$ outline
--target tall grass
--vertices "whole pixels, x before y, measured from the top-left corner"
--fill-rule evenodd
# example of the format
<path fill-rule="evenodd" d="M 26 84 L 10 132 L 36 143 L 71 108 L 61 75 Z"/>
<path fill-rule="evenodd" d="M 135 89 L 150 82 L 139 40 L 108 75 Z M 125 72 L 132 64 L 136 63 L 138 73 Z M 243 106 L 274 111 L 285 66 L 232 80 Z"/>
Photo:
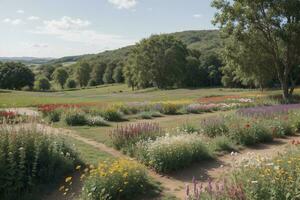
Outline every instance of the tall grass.
<path fill-rule="evenodd" d="M 25 196 L 35 192 L 42 185 L 48 185 L 52 183 L 74 168 L 75 163 L 78 162 L 77 154 L 60 138 L 44 133 L 46 132 L 33 124 L 29 126 L 25 126 L 19 125 L 14 127 L 6 125 L 0 127 L 0 199 L 25 199 Z"/>

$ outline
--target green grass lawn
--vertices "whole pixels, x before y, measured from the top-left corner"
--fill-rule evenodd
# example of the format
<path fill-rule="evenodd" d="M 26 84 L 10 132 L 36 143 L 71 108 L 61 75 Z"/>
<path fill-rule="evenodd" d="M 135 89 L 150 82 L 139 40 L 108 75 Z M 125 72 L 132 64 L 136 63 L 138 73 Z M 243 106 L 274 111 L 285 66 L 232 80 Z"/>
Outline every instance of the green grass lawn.
<path fill-rule="evenodd" d="M 94 88 L 69 91 L 49 92 L 32 92 L 22 91 L 0 90 L 0 107 L 24 107 L 35 106 L 39 104 L 58 103 L 87 103 L 104 102 L 108 103 L 113 102 L 122 102 L 145 101 L 154 101 L 177 100 L 191 100 L 203 97 L 210 96 L 235 95 L 255 94 L 260 93 L 256 90 L 236 89 L 214 88 L 189 89 L 160 90 L 153 88 L 135 91 L 133 91 L 124 84 L 114 84 L 116 85 L 102 86 Z"/>

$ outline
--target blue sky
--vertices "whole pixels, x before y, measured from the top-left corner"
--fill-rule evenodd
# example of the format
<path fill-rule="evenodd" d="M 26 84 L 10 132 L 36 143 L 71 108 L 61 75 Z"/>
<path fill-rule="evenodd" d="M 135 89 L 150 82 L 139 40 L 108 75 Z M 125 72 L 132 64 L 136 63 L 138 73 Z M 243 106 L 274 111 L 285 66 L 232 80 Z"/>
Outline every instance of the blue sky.
<path fill-rule="evenodd" d="M 0 30 L 1 34 L 0 41 L 0 56 L 24 56 L 47 57 L 58 57 L 91 53 L 97 53 L 106 50 L 114 49 L 138 42 L 141 39 L 157 33 L 167 33 L 186 30 L 192 30 L 211 29 L 216 28 L 210 23 L 215 11 L 210 5 L 210 0 L 1 0 L 0 5 Z"/>

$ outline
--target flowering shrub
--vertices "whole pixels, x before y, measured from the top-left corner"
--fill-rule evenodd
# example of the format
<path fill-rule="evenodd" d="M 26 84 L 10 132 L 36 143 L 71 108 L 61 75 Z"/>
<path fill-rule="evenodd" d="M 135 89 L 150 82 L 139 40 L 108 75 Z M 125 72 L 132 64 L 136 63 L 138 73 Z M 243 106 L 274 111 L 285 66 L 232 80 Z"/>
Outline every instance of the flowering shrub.
<path fill-rule="evenodd" d="M 279 114 L 283 114 L 287 113 L 292 110 L 295 110 L 300 109 L 300 104 L 288 104 L 284 105 L 281 105 L 267 106 L 248 108 L 240 109 L 238 112 L 238 114 L 245 116 L 258 116 L 271 117 L 275 116 Z"/>
<path fill-rule="evenodd" d="M 137 158 L 147 165 L 153 168 L 159 172 L 168 172 L 177 170 L 189 166 L 193 162 L 209 158 L 211 157 L 211 153 L 205 144 L 202 140 L 198 135 L 194 134 L 187 135 L 186 133 L 182 135 L 172 136 L 165 136 L 155 139 L 157 140 L 140 141 L 137 145 L 137 149 L 136 154 Z"/>
<path fill-rule="evenodd" d="M 67 111 L 64 114 L 64 118 L 63 118 L 65 123 L 70 126 L 79 126 L 86 125 L 87 123 L 87 119 L 85 113 L 84 113 L 79 110 L 75 109 L 71 109 Z"/>
<path fill-rule="evenodd" d="M 221 109 L 220 108 L 217 104 L 191 104 L 187 106 L 186 109 L 188 113 L 193 113 L 197 114 L 205 112 L 209 112 L 217 110 Z"/>
<path fill-rule="evenodd" d="M 259 143 L 265 142 L 269 142 L 273 140 L 272 134 L 270 132 L 268 128 L 258 121 L 252 121 L 251 123 L 244 120 L 235 121 L 237 120 L 230 122 L 229 129 L 230 130 L 229 137 L 230 137 L 239 144 L 246 145 L 253 145 Z"/>
<path fill-rule="evenodd" d="M 92 126 L 108 126 L 108 123 L 100 116 L 88 116 L 86 119 L 87 125 Z"/>
<path fill-rule="evenodd" d="M 242 185 L 235 184 L 229 183 L 225 178 L 223 181 L 213 182 L 210 179 L 207 186 L 205 186 L 201 183 L 202 184 L 198 183 L 193 177 L 193 184 L 191 188 L 188 184 L 186 187 L 186 200 L 246 200 L 246 196 L 243 190 L 243 189 Z"/>
<path fill-rule="evenodd" d="M 123 159 L 122 159 L 111 162 L 113 163 L 104 162 L 100 164 L 96 167 L 86 171 L 82 177 L 85 177 L 83 185 L 82 198 L 84 200 L 107 199 L 132 199 L 138 195 L 142 194 L 146 191 L 149 186 L 149 180 L 146 171 L 143 166 L 136 162 Z"/>
<path fill-rule="evenodd" d="M 158 123 L 138 123 L 136 124 L 130 124 L 125 126 L 121 126 L 116 128 L 110 132 L 110 136 L 112 143 L 115 148 L 120 149 L 128 153 L 132 153 L 134 151 L 135 145 L 138 141 L 143 140 L 154 139 L 157 137 L 162 135 L 163 133 Z"/>
<path fill-rule="evenodd" d="M 14 112 L 10 111 L 0 111 L 0 123 L 6 122 L 10 122 L 19 116 L 18 115 L 18 114 Z"/>
<path fill-rule="evenodd" d="M 218 117 L 216 118 L 211 118 L 205 119 L 200 122 L 200 127 L 201 127 L 200 131 L 201 133 L 206 135 L 210 137 L 214 137 L 223 135 L 227 135 L 229 131 L 228 127 L 227 126 L 223 117 Z"/>
<path fill-rule="evenodd" d="M 300 151 L 299 147 L 292 147 L 294 148 L 274 159 L 272 159 L 257 157 L 246 162 L 242 163 L 240 169 L 234 173 L 234 177 L 236 182 L 242 184 L 247 198 L 248 199 L 260 200 L 261 199 L 299 199 L 299 186 L 300 182 L 299 178 L 300 174 L 300 164 L 299 160 L 300 156 Z"/>
<path fill-rule="evenodd" d="M 101 115 L 105 120 L 110 121 L 118 122 L 123 120 L 123 117 L 121 113 L 115 108 L 110 108 L 108 109 L 107 109 L 101 112 Z"/>
<path fill-rule="evenodd" d="M 182 105 L 181 104 L 171 103 L 159 103 L 155 105 L 155 110 L 157 110 L 162 113 L 168 115 L 174 115 L 179 114 L 179 109 L 180 109 Z"/>
<path fill-rule="evenodd" d="M 0 179 L 0 199 L 25 199 L 26 194 L 33 192 L 38 191 L 40 185 L 46 185 L 55 181 L 67 172 L 70 172 L 74 167 L 77 160 L 77 154 L 61 139 L 46 133 L 35 125 L 28 127 L 19 126 L 16 128 L 5 126 L 0 126 L 0 172 L 1 170 Z"/>

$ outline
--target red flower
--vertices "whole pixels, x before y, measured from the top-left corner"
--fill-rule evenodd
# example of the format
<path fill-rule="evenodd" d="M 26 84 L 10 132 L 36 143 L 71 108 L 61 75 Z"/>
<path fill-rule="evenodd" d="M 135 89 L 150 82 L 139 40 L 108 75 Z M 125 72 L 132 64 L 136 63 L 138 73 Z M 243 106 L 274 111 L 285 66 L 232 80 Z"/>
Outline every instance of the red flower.
<path fill-rule="evenodd" d="M 246 124 L 245 127 L 246 128 L 250 128 L 250 124 Z"/>

